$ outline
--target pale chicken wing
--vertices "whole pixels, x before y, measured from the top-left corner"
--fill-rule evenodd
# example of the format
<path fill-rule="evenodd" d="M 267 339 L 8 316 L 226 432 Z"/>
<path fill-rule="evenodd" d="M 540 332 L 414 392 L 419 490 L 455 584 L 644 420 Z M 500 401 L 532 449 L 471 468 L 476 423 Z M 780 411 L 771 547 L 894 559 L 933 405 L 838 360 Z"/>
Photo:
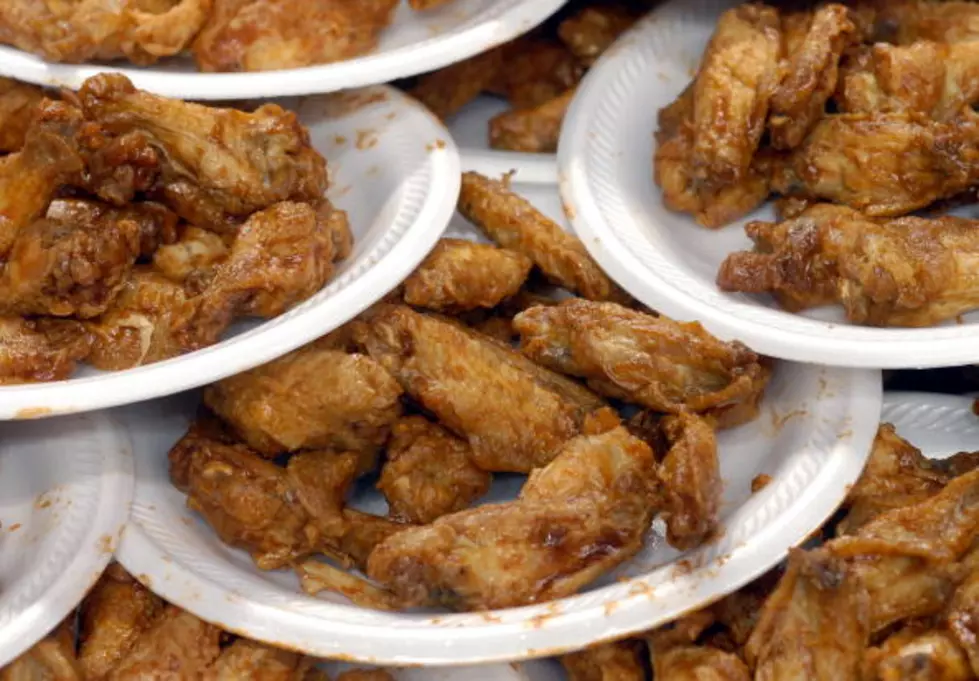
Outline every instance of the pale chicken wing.
<path fill-rule="evenodd" d="M 456 313 L 481 308 L 493 308 L 519 291 L 527 279 L 533 263 L 527 256 L 517 252 L 464 240 L 443 238 L 426 259 L 404 283 L 404 300 L 408 304 L 433 310 Z"/>
<path fill-rule="evenodd" d="M 532 473 L 516 501 L 481 507 L 441 517 L 429 526 L 407 529 L 388 538 L 373 551 L 368 562 L 368 575 L 397 595 L 405 606 L 437 602 L 461 610 L 488 609 L 530 604 L 570 595 L 632 556 L 641 548 L 644 535 L 656 508 L 655 460 L 649 447 L 619 426 L 601 434 L 580 436 L 566 443 L 549 465 Z"/>

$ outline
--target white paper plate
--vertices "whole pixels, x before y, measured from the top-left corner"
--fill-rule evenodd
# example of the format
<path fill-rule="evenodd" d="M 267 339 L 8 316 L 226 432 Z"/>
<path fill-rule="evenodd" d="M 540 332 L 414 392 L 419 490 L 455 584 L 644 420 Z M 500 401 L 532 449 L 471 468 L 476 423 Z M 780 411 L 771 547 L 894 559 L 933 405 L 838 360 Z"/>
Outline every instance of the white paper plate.
<path fill-rule="evenodd" d="M 489 145 L 489 122 L 495 116 L 510 109 L 505 99 L 489 96 L 480 96 L 446 121 L 460 151 L 463 170 L 477 172 L 494 178 L 513 170 L 518 170 L 520 182 L 541 184 L 557 184 L 557 168 L 556 155 L 552 154 L 509 152 L 494 150 Z"/>
<path fill-rule="evenodd" d="M 147 68 L 99 64 L 78 65 L 49 63 L 35 56 L 10 47 L 0 46 L 0 74 L 43 85 L 77 89 L 85 79 L 100 72 L 113 71 L 124 73 L 137 87 L 166 96 L 200 100 L 219 100 L 300 95 L 329 92 L 382 83 L 437 69 L 480 53 L 529 31 L 559 9 L 567 0 L 455 0 L 445 7 L 421 13 L 413 12 L 404 4 L 399 8 L 394 22 L 383 34 L 377 49 L 371 54 L 334 64 L 269 72 L 214 74 L 197 72 L 191 58 L 175 58 Z"/>
<path fill-rule="evenodd" d="M 466 614 L 391 614 L 356 608 L 340 596 L 310 597 L 301 593 L 296 578 L 289 572 L 261 573 L 244 552 L 227 548 L 201 519 L 185 507 L 186 498 L 168 482 L 166 453 L 185 431 L 198 402 L 195 394 L 125 409 L 125 420 L 136 443 L 136 502 L 117 557 L 132 574 L 144 576 L 154 591 L 203 618 L 255 638 L 322 656 L 382 665 L 463 665 L 548 656 L 653 627 L 738 588 L 781 560 L 789 549 L 830 516 L 861 471 L 878 424 L 881 401 L 881 379 L 879 371 L 855 371 L 782 363 L 777 369 L 757 422 L 721 434 L 719 439 L 725 485 L 721 540 L 683 555 L 665 545 L 661 526 L 643 554 L 580 595 L 540 606 Z M 522 481 L 518 476 L 498 476 L 487 502 L 513 499 Z M 386 513 L 383 499 L 374 491 L 351 500 L 354 505 L 369 512 Z M 474 230 L 459 217 L 447 233 L 474 237 Z M 771 475 L 770 485 L 751 495 L 750 481 L 759 474 Z M 550 188 L 550 206 L 540 206 L 548 212 L 561 211 L 555 190 Z"/>
<path fill-rule="evenodd" d="M 844 320 L 841 308 L 826 308 L 802 316 L 779 310 L 770 297 L 722 293 L 714 284 L 719 265 L 729 253 L 753 248 L 742 227 L 746 220 L 717 231 L 701 228 L 688 216 L 670 212 L 662 202 L 661 191 L 654 185 L 652 163 L 657 110 L 670 103 L 687 86 L 722 10 L 733 3 L 726 0 L 672 0 L 648 16 L 589 72 L 568 114 L 560 142 L 558 160 L 562 194 L 573 216 L 573 223 L 593 256 L 621 286 L 650 306 L 678 319 L 697 319 L 719 337 L 740 339 L 758 352 L 783 359 L 840 366 L 895 368 L 922 368 L 959 365 L 979 360 L 979 314 L 966 315 L 965 322 L 931 329 L 876 329 L 852 325 Z M 773 219 L 773 212 L 766 207 L 750 219 Z"/>
<path fill-rule="evenodd" d="M 973 410 L 973 398 L 943 394 L 911 392 L 885 392 L 881 421 L 893 424 L 899 435 L 921 450 L 928 458 L 946 458 L 961 451 L 979 451 L 979 418 Z"/>
<path fill-rule="evenodd" d="M 394 681 L 565 681 L 566 676 L 559 664 L 550 660 L 519 663 L 458 667 L 424 667 L 390 668 L 385 669 L 393 676 Z M 325 663 L 319 666 L 329 673 L 331 678 L 335 678 L 341 673 L 350 669 L 365 669 L 362 665 L 347 663 Z"/>
<path fill-rule="evenodd" d="M 431 249 L 454 212 L 460 184 L 460 169 L 457 151 L 446 129 L 427 110 L 393 88 L 379 86 L 373 90 L 297 99 L 299 115 L 310 130 L 315 145 L 328 159 L 332 184 L 328 194 L 337 206 L 348 211 L 356 242 L 354 252 L 324 289 L 308 301 L 272 321 L 235 324 L 226 339 L 215 346 L 168 361 L 122 372 L 99 372 L 87 367 L 67 381 L 0 388 L 0 419 L 34 418 L 104 408 L 171 394 L 214 381 L 271 360 L 343 324 L 382 297 L 410 273 Z M 340 117 L 327 115 L 327 102 L 336 96 L 367 103 Z"/>
<path fill-rule="evenodd" d="M 109 562 L 127 520 L 133 491 L 132 447 L 121 428 L 105 414 L 88 414 L 45 422 L 0 423 L 0 667 L 6 665 L 46 635 L 80 602 Z"/>

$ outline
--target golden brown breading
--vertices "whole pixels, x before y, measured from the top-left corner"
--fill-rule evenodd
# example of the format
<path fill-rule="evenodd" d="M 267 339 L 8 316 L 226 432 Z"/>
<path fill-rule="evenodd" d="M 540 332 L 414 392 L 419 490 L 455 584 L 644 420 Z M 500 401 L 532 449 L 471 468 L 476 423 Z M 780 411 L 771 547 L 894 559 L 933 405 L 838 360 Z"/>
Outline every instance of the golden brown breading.
<path fill-rule="evenodd" d="M 404 283 L 404 300 L 408 304 L 437 311 L 460 312 L 482 308 L 491 308 L 517 293 L 526 281 L 533 263 L 528 257 L 518 252 L 460 239 L 442 238 L 427 258 Z"/>
<path fill-rule="evenodd" d="M 527 201 L 509 189 L 506 181 L 493 180 L 474 172 L 467 172 L 463 174 L 459 211 L 470 221 L 501 247 L 523 253 L 554 283 L 592 300 L 623 300 L 628 298 L 607 276 L 591 258 L 581 241 L 542 214 Z"/>
<path fill-rule="evenodd" d="M 532 308 L 517 316 L 513 324 L 520 335 L 522 352 L 536 361 L 557 371 L 587 379 L 591 387 L 600 393 L 660 411 L 676 413 L 689 410 L 706 413 L 720 413 L 741 401 L 756 403 L 769 375 L 755 354 L 739 343 L 724 343 L 710 335 L 697 323 L 682 324 L 664 317 L 655 317 L 611 303 L 596 303 L 580 299 L 571 299 L 556 306 Z"/>
<path fill-rule="evenodd" d="M 562 656 L 560 661 L 568 676 L 569 681 L 645 681 L 646 676 L 642 658 L 644 653 L 641 643 L 636 640 L 618 643 L 600 644 L 575 653 Z"/>
<path fill-rule="evenodd" d="M 415 524 L 427 524 L 444 515 L 465 509 L 488 491 L 492 479 L 490 474 L 479 469 L 472 461 L 472 449 L 468 443 L 421 416 L 408 416 L 395 423 L 387 450 L 387 461 L 383 467 L 377 487 L 386 498 L 393 518 Z"/>
<path fill-rule="evenodd" d="M 788 67 L 772 97 L 769 124 L 772 147 L 779 149 L 791 149 L 798 146 L 815 123 L 824 115 L 827 103 L 837 89 L 840 60 L 844 50 L 858 38 L 856 25 L 850 20 L 848 8 L 840 4 L 828 4 L 814 10 L 805 36 L 797 47 L 788 54 Z"/>
<path fill-rule="evenodd" d="M 562 124 L 570 104 L 576 93 L 576 88 L 570 88 L 558 95 L 535 106 L 503 112 L 492 119 L 489 124 L 489 140 L 492 149 L 532 153 L 552 153 L 556 152 Z"/>
<path fill-rule="evenodd" d="M 140 584 L 118 564 L 111 564 L 83 603 L 81 609 L 81 620 L 79 662 L 86 679 L 103 679 L 129 653 L 139 639 L 163 614 L 164 602 Z"/>
<path fill-rule="evenodd" d="M 528 472 L 549 462 L 565 442 L 576 435 L 586 413 L 582 406 L 556 392 L 522 365 L 506 357 L 510 350 L 459 325 L 414 311 L 404 306 L 380 305 L 369 315 L 361 340 L 370 355 L 389 371 L 401 384 L 405 391 L 439 419 L 442 424 L 468 440 L 473 450 L 473 460 L 484 471 Z"/>
<path fill-rule="evenodd" d="M 774 190 L 786 196 L 825 200 L 846 205 L 872 216 L 898 216 L 926 207 L 937 200 L 954 196 L 969 188 L 979 179 L 979 122 L 964 119 L 953 123 L 939 122 L 914 114 L 869 113 L 826 116 L 817 124 L 801 146 L 796 149 L 782 162 L 776 163 L 771 185 Z"/>
<path fill-rule="evenodd" d="M 144 633 L 130 650 L 106 677 L 107 681 L 128 681 L 139 678 L 175 679 L 174 671 L 179 670 L 179 678 L 202 678 L 206 670 L 220 656 L 219 644 L 222 634 L 221 630 L 173 606 L 168 606 L 151 628 Z"/>
<path fill-rule="evenodd" d="M 932 219 L 909 217 L 886 221 L 870 219 L 846 207 L 816 204 L 796 218 L 779 224 L 755 222 L 745 228 L 755 245 L 755 251 L 730 254 L 719 269 L 717 283 L 722 290 L 757 293 L 774 293 L 782 306 L 793 311 L 834 303 L 842 304 L 850 321 L 873 326 L 930 326 L 956 317 L 979 307 L 979 290 L 973 276 L 979 251 L 979 232 L 974 221 L 951 217 Z"/>
<path fill-rule="evenodd" d="M 693 548 L 710 539 L 718 526 L 722 487 L 715 432 L 705 420 L 691 414 L 682 413 L 664 418 L 660 425 L 669 449 L 658 470 L 663 495 L 664 517 L 667 527 L 667 538 L 671 545 L 682 550 Z"/>
<path fill-rule="evenodd" d="M 213 0 L 214 8 L 191 47 L 199 70 L 207 72 L 250 72 L 297 68 L 339 61 L 365 54 L 374 48 L 381 32 L 392 19 L 399 0 L 321 0 L 315 3 L 304 0 Z"/>
<path fill-rule="evenodd" d="M 622 5 L 589 5 L 582 8 L 574 14 L 561 22 L 558 28 L 558 34 L 561 40 L 578 60 L 587 66 L 591 66 L 621 35 L 633 25 L 638 17 L 634 11 Z"/>
<path fill-rule="evenodd" d="M 38 106 L 45 97 L 45 92 L 37 86 L 19 82 L 13 79 L 0 77 L 0 152 L 12 152 L 19 151 L 23 146 L 27 132 L 36 117 Z"/>
<path fill-rule="evenodd" d="M 205 403 L 236 430 L 247 444 L 264 455 L 271 457 L 289 451 L 326 448 L 372 454 L 383 446 L 394 423 L 401 414 L 401 388 L 382 366 L 369 357 L 344 352 L 335 348 L 336 337 L 328 336 L 270 363 L 228 378 L 208 387 L 204 396 Z"/>
<path fill-rule="evenodd" d="M 90 353 L 93 340 L 81 323 L 72 320 L 36 319 L 29 320 L 21 317 L 0 317 L 0 385 L 4 385 L 61 380 L 69 378 L 76 368 L 76 363 L 85 359 Z"/>
<path fill-rule="evenodd" d="M 638 552 L 655 508 L 655 462 L 649 447 L 619 426 L 598 435 L 584 435 L 568 441 L 549 465 L 533 472 L 517 500 L 502 504 L 488 505 L 441 517 L 431 525 L 407 529 L 392 536 L 375 548 L 368 561 L 368 575 L 395 593 L 406 607 L 438 601 L 456 609 L 488 609 L 529 604 L 570 595 Z"/>

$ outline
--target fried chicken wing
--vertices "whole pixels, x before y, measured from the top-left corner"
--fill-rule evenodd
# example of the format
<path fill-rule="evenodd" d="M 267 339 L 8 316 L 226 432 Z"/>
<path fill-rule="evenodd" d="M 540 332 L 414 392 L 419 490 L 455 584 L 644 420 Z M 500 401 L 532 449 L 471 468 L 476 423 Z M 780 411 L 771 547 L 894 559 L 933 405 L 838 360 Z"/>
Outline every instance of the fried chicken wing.
<path fill-rule="evenodd" d="M 488 491 L 492 476 L 476 467 L 472 460 L 472 449 L 468 443 L 421 416 L 410 416 L 400 420 L 395 424 L 387 450 L 387 461 L 382 470 L 377 486 L 387 500 L 392 517 L 416 524 L 427 524 L 444 515 L 464 510 Z"/>
<path fill-rule="evenodd" d="M 558 97 L 576 86 L 583 76 L 584 69 L 571 51 L 562 44 L 533 37 L 523 37 L 503 47 L 505 58 L 505 68 L 499 68 L 494 79 L 486 88 L 506 98 L 514 109 L 532 109 Z"/>
<path fill-rule="evenodd" d="M 387 539 L 374 550 L 368 562 L 368 575 L 396 594 L 406 606 L 438 601 L 456 609 L 488 609 L 528 604 L 570 595 L 638 552 L 655 508 L 655 462 L 650 448 L 621 427 L 596 435 L 584 435 L 567 442 L 549 465 L 533 472 L 516 501 L 480 507 L 441 517 L 430 525 L 404 530 Z"/>
<path fill-rule="evenodd" d="M 738 343 L 724 343 L 711 336 L 698 323 L 682 324 L 663 317 L 655 317 L 611 303 L 598 303 L 572 298 L 556 306 L 531 308 L 517 316 L 513 323 L 521 338 L 521 350 L 539 363 L 564 373 L 586 378 L 592 388 L 603 394 L 664 412 L 692 411 L 723 416 L 723 411 L 742 402 L 758 403 L 769 375 L 754 353 Z"/>
<path fill-rule="evenodd" d="M 320 0 L 314 3 L 303 0 L 213 0 L 214 8 L 193 44 L 192 51 L 199 70 L 206 72 L 266 71 L 297 68 L 339 61 L 365 54 L 374 48 L 381 32 L 392 19 L 399 0 Z"/>
<path fill-rule="evenodd" d="M 699 612 L 682 619 L 671 627 L 655 631 L 648 637 L 652 659 L 654 678 L 672 681 L 750 681 L 749 671 L 744 662 L 735 655 L 707 645 L 696 645 L 697 639 L 711 622 L 708 613 Z"/>
<path fill-rule="evenodd" d="M 693 144 L 690 162 L 694 182 L 709 189 L 716 189 L 741 183 L 750 172 L 752 162 L 764 132 L 771 99 L 778 85 L 782 44 L 779 12 L 775 9 L 761 4 L 743 4 L 724 13 L 707 48 L 694 86 L 693 127 Z"/>
<path fill-rule="evenodd" d="M 859 581 L 851 575 L 845 562 L 824 551 L 805 552 L 795 549 L 790 552 L 787 570 L 776 590 L 764 605 L 758 624 L 745 647 L 747 660 L 755 670 L 756 681 L 779 681 L 783 679 L 802 678 L 815 680 L 860 679 L 864 648 L 868 641 L 868 605 L 866 597 L 860 590 Z"/>
<path fill-rule="evenodd" d="M 489 146 L 494 149 L 531 153 L 556 153 L 559 136 L 564 118 L 576 92 L 576 87 L 568 89 L 554 97 L 534 106 L 504 112 L 492 118 L 489 124 Z"/>
<path fill-rule="evenodd" d="M 474 172 L 467 172 L 463 174 L 459 208 L 460 212 L 491 239 L 503 248 L 519 252 L 530 258 L 549 280 L 588 299 L 625 301 L 627 297 L 607 276 L 591 258 L 581 241 L 542 214 L 523 198 L 511 191 L 506 181 L 493 180 Z"/>
<path fill-rule="evenodd" d="M 850 322 L 875 326 L 927 327 L 953 318 L 979 307 L 979 298 L 973 274 L 979 246 L 979 230 L 976 222 L 952 217 L 933 219 L 910 217 L 885 221 L 872 219 L 844 207 L 816 205 L 791 220 L 778 224 L 758 222 L 747 225 L 746 231 L 755 244 L 755 251 L 730 254 L 721 266 L 716 280 L 721 290 L 756 293 L 774 293 L 782 307 L 793 311 L 834 303 L 842 304 Z"/>
<path fill-rule="evenodd" d="M 945 619 L 948 630 L 961 650 L 965 652 L 972 674 L 979 676 L 979 570 L 974 569 L 971 573 L 958 588 L 949 603 Z"/>
<path fill-rule="evenodd" d="M 306 681 L 308 673 L 312 670 L 312 661 L 303 655 L 274 648 L 244 639 L 238 639 L 222 650 L 220 655 L 201 677 L 202 681 Z"/>
<path fill-rule="evenodd" d="M 667 527 L 667 538 L 671 545 L 682 550 L 696 547 L 710 538 L 718 526 L 722 486 L 715 433 L 708 423 L 695 415 L 683 413 L 665 418 L 661 425 L 669 449 L 658 471 L 664 497 L 664 516 Z"/>
<path fill-rule="evenodd" d="M 426 259 L 404 283 L 404 299 L 407 304 L 437 311 L 460 312 L 481 308 L 492 308 L 518 292 L 526 280 L 533 264 L 530 258 L 518 252 L 460 239 L 442 238 Z"/>
<path fill-rule="evenodd" d="M 778 149 L 792 149 L 801 144 L 810 129 L 825 113 L 827 103 L 837 89 L 840 59 L 845 49 L 857 39 L 857 28 L 850 19 L 848 7 L 838 4 L 827 4 L 813 11 L 805 37 L 788 55 L 788 67 L 771 99 L 769 125 L 772 146 Z"/>
<path fill-rule="evenodd" d="M 964 115 L 964 109 L 979 102 L 979 42 L 941 43 L 923 41 L 904 46 L 881 43 L 863 48 L 860 52 L 852 56 L 844 68 L 836 100 L 840 111 L 847 113 L 919 113 L 940 121 L 952 121 Z"/>
<path fill-rule="evenodd" d="M 508 53 L 505 48 L 496 48 L 438 70 L 422 75 L 411 91 L 412 96 L 425 105 L 430 111 L 443 120 L 452 116 L 490 87 L 504 66 L 505 58 Z"/>
<path fill-rule="evenodd" d="M 786 196 L 825 200 L 846 205 L 872 216 L 900 216 L 928 206 L 940 199 L 952 197 L 973 185 L 979 177 L 979 149 L 976 144 L 979 134 L 975 123 L 968 121 L 946 123 L 907 113 L 833 114 L 818 122 L 803 144 L 793 151 L 785 161 L 776 164 L 771 188 Z"/>
<path fill-rule="evenodd" d="M 905 45 L 924 40 L 939 42 L 954 43 L 972 40 L 979 36 L 979 9 L 974 2 L 955 0 L 941 2 L 933 0 L 890 0 L 874 3 L 876 40 Z"/>
<path fill-rule="evenodd" d="M 369 317 L 362 341 L 371 355 L 400 382 L 405 391 L 439 419 L 442 424 L 470 442 L 475 464 L 485 471 L 526 472 L 550 462 L 564 442 L 575 436 L 585 415 L 579 405 L 554 390 L 524 366 L 507 358 L 508 349 L 453 323 L 415 312 L 404 306 L 381 305 Z"/>
<path fill-rule="evenodd" d="M 22 148 L 28 130 L 32 124 L 37 113 L 38 106 L 45 97 L 44 91 L 38 87 L 7 78 L 0 78 L 0 152 L 16 152 Z"/>
<path fill-rule="evenodd" d="M 30 320 L 19 317 L 0 317 L 0 385 L 53 381 L 67 379 L 74 372 L 77 362 L 85 360 L 91 351 L 93 339 L 81 323 L 71 320 L 36 319 Z"/>
<path fill-rule="evenodd" d="M 216 231 L 232 231 L 239 222 L 253 213 L 282 201 L 317 201 L 323 196 L 327 183 L 325 160 L 311 145 L 308 133 L 294 114 L 272 104 L 263 105 L 251 113 L 167 99 L 137 90 L 125 77 L 117 74 L 101 74 L 87 80 L 78 94 L 87 117 L 98 122 L 113 135 L 141 133 L 161 157 L 161 194 L 164 202 L 191 224 Z"/>
<path fill-rule="evenodd" d="M 558 34 L 561 40 L 578 60 L 586 66 L 590 66 L 627 30 L 633 25 L 638 17 L 634 11 L 625 5 L 589 5 L 582 8 L 574 14 L 561 22 L 558 28 Z"/>
<path fill-rule="evenodd" d="M 203 678 L 208 668 L 219 656 L 219 643 L 222 634 L 221 630 L 173 606 L 168 606 L 151 628 L 144 633 L 130 650 L 106 677 L 107 681 L 128 681 L 134 679 L 157 679 L 161 681 L 180 681 L 184 679 Z"/>
<path fill-rule="evenodd" d="M 204 290 L 213 278 L 216 267 L 228 257 L 229 248 L 219 234 L 188 225 L 175 243 L 162 245 L 152 253 L 153 267 L 175 283 L 184 284 L 190 289 L 199 293 Z"/>
<path fill-rule="evenodd" d="M 58 2 L 36 2 L 32 0 L 9 0 L 0 5 L 0 42 L 37 54 L 50 61 L 78 63 L 92 60 L 109 61 L 125 58 L 134 63 L 144 65 L 151 64 L 160 58 L 177 54 L 187 46 L 204 23 L 211 9 L 211 0 L 65 0 Z"/>
<path fill-rule="evenodd" d="M 630 641 L 597 645 L 581 651 L 562 656 L 560 661 L 567 674 L 569 681 L 645 681 L 646 676 L 642 659 L 643 651 L 639 642 Z"/>
<path fill-rule="evenodd" d="M 205 390 L 204 401 L 217 414 L 234 428 L 247 444 L 265 456 L 272 457 L 287 451 L 327 448 L 373 454 L 385 444 L 392 426 L 401 414 L 400 398 L 402 391 L 396 380 L 375 360 L 363 355 L 349 354 L 335 348 L 334 339 L 329 336 L 270 363 L 228 378 L 210 386 Z"/>
<path fill-rule="evenodd" d="M 965 655 L 948 633 L 941 631 L 920 632 L 911 629 L 894 634 L 878 648 L 868 651 L 864 676 L 867 681 L 968 681 L 972 678 Z"/>
<path fill-rule="evenodd" d="M 88 681 L 96 678 L 87 676 L 79 665 L 75 653 L 75 632 L 70 619 L 61 624 L 50 634 L 6 666 L 0 669 L 0 681 Z"/>

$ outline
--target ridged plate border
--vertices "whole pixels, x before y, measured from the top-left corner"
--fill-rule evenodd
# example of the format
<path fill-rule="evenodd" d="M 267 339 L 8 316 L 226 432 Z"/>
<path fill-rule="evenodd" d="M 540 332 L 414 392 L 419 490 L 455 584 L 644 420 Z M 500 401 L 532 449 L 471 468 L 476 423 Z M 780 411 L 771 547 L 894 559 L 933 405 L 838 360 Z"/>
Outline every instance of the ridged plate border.
<path fill-rule="evenodd" d="M 222 100 L 303 95 L 329 92 L 384 83 L 437 69 L 485 51 L 531 30 L 565 4 L 566 0 L 457 0 L 457 5 L 429 11 L 424 27 L 419 27 L 419 32 L 430 36 L 425 39 L 387 49 L 383 35 L 378 51 L 368 55 L 332 64 L 295 69 L 253 73 L 225 73 L 219 74 L 173 71 L 161 68 L 123 68 L 94 64 L 69 65 L 46 62 L 35 56 L 10 47 L 0 46 L 0 74 L 41 85 L 77 89 L 86 78 L 105 71 L 124 73 L 138 87 L 166 96 L 200 100 Z M 408 15 L 408 7 L 401 7 L 399 11 Z M 415 22 L 420 20 L 409 18 L 400 21 Z M 398 30 L 393 25 L 388 32 Z"/>
<path fill-rule="evenodd" d="M 363 90 L 298 100 L 299 117 L 309 126 L 317 148 L 330 160 L 338 140 L 343 140 L 350 161 L 344 163 L 328 194 L 339 207 L 365 215 L 367 224 L 352 224 L 359 241 L 352 256 L 322 291 L 284 315 L 253 327 L 206 349 L 163 362 L 125 371 L 99 373 L 58 382 L 0 387 L 0 420 L 39 418 L 111 407 L 169 395 L 209 383 L 274 359 L 338 327 L 380 299 L 405 278 L 430 251 L 453 215 L 460 187 L 460 164 L 457 150 L 446 128 L 424 107 L 392 87 L 380 86 Z M 363 204 L 351 205 L 350 185 L 364 186 Z M 338 102 L 343 113 L 332 115 L 327 102 Z M 385 184 L 391 184 L 390 195 L 379 194 Z M 366 153 L 379 156 L 372 162 L 367 159 Z M 384 181 L 385 173 L 398 173 Z"/>
<path fill-rule="evenodd" d="M 327 657 L 383 665 L 464 665 L 545 657 L 652 628 L 737 589 L 782 560 L 788 549 L 801 542 L 833 513 L 862 469 L 878 426 L 881 404 L 880 371 L 853 371 L 780 362 L 759 420 L 722 435 L 721 455 L 726 487 L 740 503 L 723 509 L 724 525 L 719 540 L 683 555 L 652 545 L 651 554 L 638 556 L 629 575 L 573 597 L 536 606 L 467 614 L 398 614 L 377 612 L 303 595 L 288 576 L 258 572 L 244 553 L 222 546 L 213 531 L 185 507 L 185 498 L 168 481 L 165 452 L 185 429 L 197 403 L 194 395 L 125 409 L 125 420 L 136 443 L 137 490 L 133 513 L 118 554 L 119 560 L 156 592 L 205 619 L 264 641 Z M 768 485 L 752 495 L 746 494 L 757 464 L 772 477 Z M 477 238 L 473 229 L 457 218 L 447 232 L 459 238 Z M 542 188 L 526 185 L 536 196 Z"/>
<path fill-rule="evenodd" d="M 7 483 L 0 482 L 0 489 L 19 495 L 13 509 L 5 506 L 12 503 L 10 497 L 0 501 L 0 518 L 4 523 L 0 540 L 0 552 L 7 552 L 0 564 L 7 569 L 16 567 L 16 574 L 0 573 L 0 667 L 6 665 L 41 639 L 74 609 L 108 565 L 128 518 L 133 492 L 133 465 L 131 444 L 120 426 L 106 414 L 87 414 L 41 423 L 0 423 L 0 475 L 9 476 Z M 13 523 L 10 517 L 19 517 L 23 523 Z"/>
<path fill-rule="evenodd" d="M 979 451 L 979 417 L 974 410 L 975 397 L 919 392 L 886 392 L 880 421 L 894 424 L 898 434 L 931 458 L 943 458 L 961 451 Z"/>
<path fill-rule="evenodd" d="M 565 121 L 558 151 L 559 184 L 570 219 L 592 255 L 620 285 L 646 304 L 678 319 L 697 319 L 719 337 L 741 340 L 760 353 L 789 360 L 839 366 L 878 368 L 924 368 L 959 365 L 979 360 L 979 327 L 973 322 L 923 329 L 878 329 L 813 319 L 767 306 L 761 297 L 726 294 L 718 290 L 713 279 L 696 270 L 701 249 L 734 230 L 743 237 L 738 223 L 718 232 L 697 227 L 690 218 L 674 214 L 663 208 L 660 191 L 652 181 L 652 151 L 657 112 L 688 84 L 721 11 L 734 3 L 730 0 L 672 0 L 652 12 L 605 54 L 587 75 Z"/>

